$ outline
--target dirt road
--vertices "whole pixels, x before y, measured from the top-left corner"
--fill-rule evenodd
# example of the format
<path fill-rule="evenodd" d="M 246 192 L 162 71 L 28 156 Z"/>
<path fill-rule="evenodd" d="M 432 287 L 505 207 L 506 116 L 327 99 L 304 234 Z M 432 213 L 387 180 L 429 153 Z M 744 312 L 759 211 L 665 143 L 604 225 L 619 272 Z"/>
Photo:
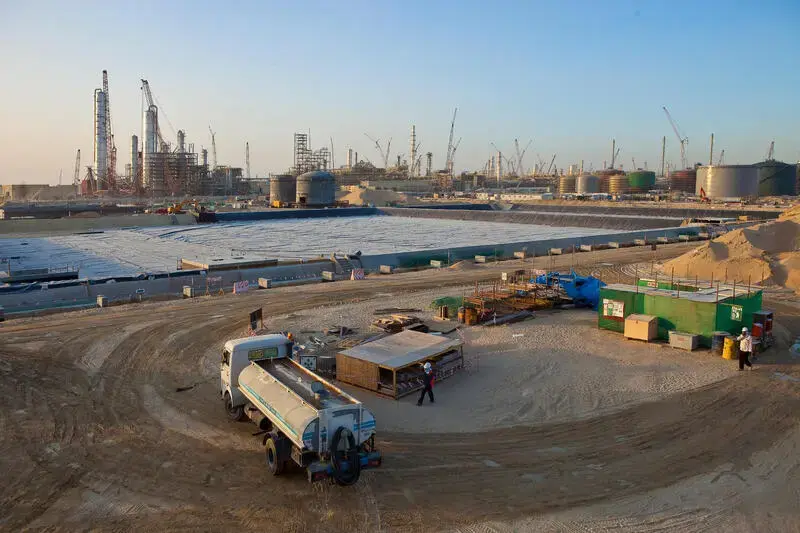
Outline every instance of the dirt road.
<path fill-rule="evenodd" d="M 217 361 L 221 343 L 244 332 L 247 312 L 260 305 L 269 315 L 366 298 L 385 292 L 457 284 L 496 277 L 497 271 L 514 267 L 511 263 L 465 271 L 421 272 L 363 281 L 284 288 L 246 295 L 129 306 L 6 322 L 0 329 L 0 467 L 5 477 L 0 487 L 0 530 L 100 530 L 305 531 L 439 531 L 451 528 L 474 531 L 474 524 L 491 520 L 503 522 L 647 493 L 732 463 L 733 471 L 751 466 L 760 452 L 781 441 L 800 422 L 800 369 L 781 365 L 782 380 L 766 368 L 661 401 L 643 404 L 612 415 L 578 421 L 469 434 L 429 434 L 381 433 L 379 445 L 386 457 L 382 470 L 366 473 L 355 488 L 308 484 L 301 473 L 274 480 L 264 470 L 262 450 L 249 425 L 227 422 L 216 395 Z M 624 275 L 621 270 L 603 262 L 648 262 L 653 255 L 648 249 L 596 252 L 594 264 L 582 268 Z M 778 323 L 797 333 L 800 310 L 781 306 Z M 686 250 L 677 246 L 661 250 L 661 259 Z M 797 495 L 791 491 L 774 495 L 776 505 Z"/>

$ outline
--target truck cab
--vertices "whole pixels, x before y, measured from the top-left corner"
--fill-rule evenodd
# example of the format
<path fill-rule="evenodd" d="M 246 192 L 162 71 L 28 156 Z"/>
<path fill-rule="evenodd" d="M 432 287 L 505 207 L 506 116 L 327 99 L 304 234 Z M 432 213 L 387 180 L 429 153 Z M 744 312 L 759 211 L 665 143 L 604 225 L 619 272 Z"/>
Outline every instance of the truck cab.
<path fill-rule="evenodd" d="M 238 378 L 240 374 L 251 362 L 268 359 L 292 357 L 292 341 L 282 334 L 271 334 L 240 339 L 230 340 L 224 344 L 220 366 L 220 394 L 224 399 L 229 418 L 233 420 L 242 420 L 246 418 L 243 407 L 247 402 L 239 387 Z"/>

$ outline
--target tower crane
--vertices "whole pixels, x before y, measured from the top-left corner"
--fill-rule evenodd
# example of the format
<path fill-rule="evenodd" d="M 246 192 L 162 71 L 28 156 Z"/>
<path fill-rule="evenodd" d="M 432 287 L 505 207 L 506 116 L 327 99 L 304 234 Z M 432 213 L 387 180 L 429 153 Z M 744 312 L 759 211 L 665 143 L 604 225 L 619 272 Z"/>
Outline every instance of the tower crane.
<path fill-rule="evenodd" d="M 211 135 L 212 145 L 212 170 L 215 170 L 217 166 L 217 156 L 215 138 L 215 133 L 209 124 L 209 131 Z M 160 132 L 159 137 L 160 139 Z"/>
<path fill-rule="evenodd" d="M 453 143 L 454 131 L 454 126 L 456 118 L 457 112 L 457 106 L 454 110 L 449 136 L 447 151 L 446 163 L 445 168 L 452 174 L 453 161 L 454 155 L 454 147 Z"/>
<path fill-rule="evenodd" d="M 76 156 L 73 177 L 73 186 L 78 187 L 80 186 L 80 149 L 78 149 Z"/>
<path fill-rule="evenodd" d="M 525 171 L 524 169 L 523 160 L 524 156 L 532 142 L 532 140 L 529 141 L 524 150 L 520 152 L 518 139 L 515 139 L 515 148 L 517 157 L 516 165 L 518 174 L 521 178 Z"/>
<path fill-rule="evenodd" d="M 671 115 L 666 107 L 662 105 L 662 107 L 675 134 L 678 139 L 680 144 L 681 162 L 682 168 L 685 169 L 689 166 L 687 164 L 686 153 L 686 146 L 688 143 L 688 137 L 681 135 L 677 126 Z"/>

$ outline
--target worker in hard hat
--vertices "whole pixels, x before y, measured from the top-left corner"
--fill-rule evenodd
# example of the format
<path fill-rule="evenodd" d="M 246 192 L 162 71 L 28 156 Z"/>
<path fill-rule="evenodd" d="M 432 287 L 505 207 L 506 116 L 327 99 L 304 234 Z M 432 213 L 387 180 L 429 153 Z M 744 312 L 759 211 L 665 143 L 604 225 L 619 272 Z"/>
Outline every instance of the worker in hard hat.
<path fill-rule="evenodd" d="M 434 376 L 432 370 L 432 366 L 430 362 L 426 362 L 423 366 L 424 373 L 423 375 L 424 387 L 417 403 L 418 407 L 422 405 L 426 392 L 429 395 L 430 403 L 434 403 L 434 396 L 432 390 L 433 385 L 434 381 Z"/>
<path fill-rule="evenodd" d="M 288 332 L 287 335 L 288 340 L 293 341 L 294 339 L 294 335 L 290 332 Z"/>
<path fill-rule="evenodd" d="M 746 327 L 743 327 L 741 335 L 737 337 L 739 343 L 739 371 L 744 370 L 745 365 L 751 370 L 753 370 L 753 366 L 749 359 L 752 352 L 753 342 L 752 336 Z"/>

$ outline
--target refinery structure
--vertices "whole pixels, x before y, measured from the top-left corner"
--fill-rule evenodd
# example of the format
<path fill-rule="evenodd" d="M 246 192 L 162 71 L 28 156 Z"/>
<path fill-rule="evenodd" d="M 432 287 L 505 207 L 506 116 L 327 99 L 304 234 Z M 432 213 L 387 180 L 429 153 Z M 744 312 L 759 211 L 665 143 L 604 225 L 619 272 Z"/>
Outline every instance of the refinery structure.
<path fill-rule="evenodd" d="M 663 110 L 680 149 L 680 165 L 671 165 L 666 159 L 667 136 L 660 138 L 660 161 L 650 170 L 647 162 L 623 161 L 616 140 L 611 140 L 610 156 L 598 169 L 581 161 L 559 166 L 556 154 L 542 156 L 531 151 L 533 141 L 522 142 L 517 138 L 504 149 L 489 141 L 484 166 L 472 171 L 456 173 L 454 161 L 462 139 L 455 134 L 458 109 L 454 109 L 449 125 L 446 154 L 435 167 L 434 152 L 424 150 L 415 125 L 411 125 L 406 153 L 392 154 L 392 138 L 384 141 L 365 133 L 373 148 L 367 154 L 347 146 L 344 164 L 336 165 L 333 137 L 312 146 L 311 132 L 293 133 L 293 165 L 279 174 L 253 178 L 250 172 L 250 144 L 246 144 L 245 168 L 218 163 L 215 132 L 209 125 L 210 149 L 197 150 L 182 128 L 175 131 L 159 106 L 147 79 L 141 79 L 141 131 L 130 132 L 124 150 L 130 155 L 121 173 L 118 168 L 118 135 L 113 126 L 108 72 L 102 71 L 102 86 L 94 90 L 93 107 L 94 132 L 92 161 L 81 176 L 81 153 L 77 151 L 73 177 L 74 197 L 136 197 L 140 198 L 262 196 L 273 206 L 310 205 L 334 205 L 337 190 L 357 188 L 387 189 L 416 195 L 439 194 L 474 194 L 486 199 L 501 194 L 511 199 L 538 199 L 584 197 L 607 199 L 652 197 L 653 193 L 703 201 L 798 195 L 798 164 L 776 161 L 772 142 L 763 162 L 745 165 L 725 165 L 725 149 L 715 154 L 712 133 L 707 161 L 691 164 L 687 155 L 688 139 L 665 106 Z M 27 199 L 47 199 L 43 185 L 40 191 Z M 168 124 L 171 135 L 166 132 L 163 124 Z"/>

